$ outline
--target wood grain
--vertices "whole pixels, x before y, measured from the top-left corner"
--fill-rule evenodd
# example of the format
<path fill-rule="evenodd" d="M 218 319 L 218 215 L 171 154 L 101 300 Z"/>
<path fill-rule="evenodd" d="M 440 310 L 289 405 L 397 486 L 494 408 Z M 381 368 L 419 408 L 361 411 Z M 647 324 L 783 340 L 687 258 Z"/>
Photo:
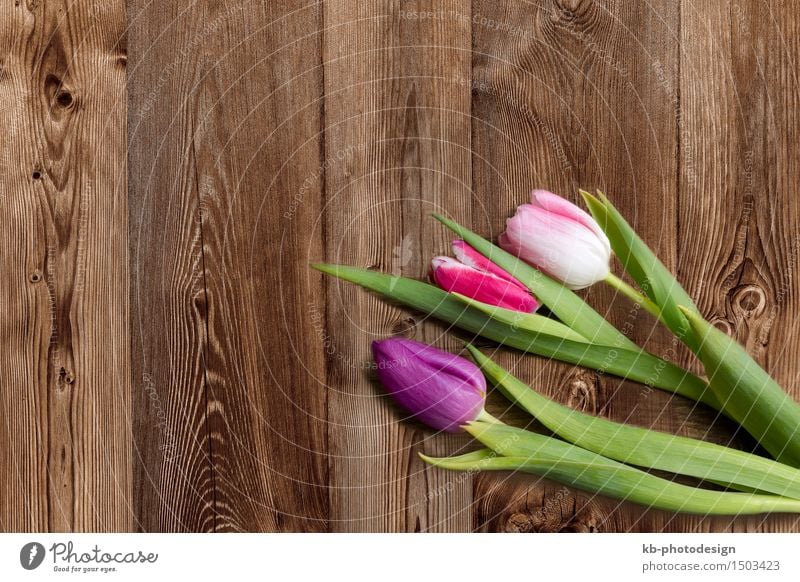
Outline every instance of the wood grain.
<path fill-rule="evenodd" d="M 131 203 L 132 316 L 134 345 L 133 374 L 138 413 L 135 433 L 138 452 L 136 510 L 143 531 L 290 531 L 327 529 L 327 474 L 323 348 L 306 308 L 321 281 L 298 267 L 321 253 L 320 241 L 308 237 L 307 227 L 319 216 L 322 177 L 305 182 L 321 158 L 321 7 L 300 2 L 228 4 L 209 1 L 178 3 L 168 10 L 154 13 L 150 2 L 134 3 L 131 43 L 138 55 L 132 60 Z M 301 191 L 303 199 L 285 215 Z"/>
<path fill-rule="evenodd" d="M 0 303 L 4 315 L 0 336 L 0 439 L 0 478 L 4 492 L 0 506 L 0 527 L 6 531 L 123 531 L 131 528 L 132 466 L 130 428 L 130 377 L 127 306 L 128 272 L 127 243 L 124 4 L 120 3 L 54 2 L 4 2 L 0 10 L 0 101 L 2 173 L 0 180 L 0 209 L 5 225 L 0 234 Z"/>
<path fill-rule="evenodd" d="M 798 375 L 797 343 L 800 331 L 797 314 L 800 297 L 794 284 L 798 251 L 797 227 L 799 218 L 796 192 L 799 175 L 794 141 L 800 126 L 797 110 L 797 19 L 794 9 L 785 3 L 749 3 L 733 1 L 721 6 L 702 6 L 685 2 L 681 44 L 681 143 L 678 202 L 680 225 L 678 244 L 684 250 L 677 267 L 703 314 L 748 347 L 749 352 L 798 400 L 800 395 L 795 381 Z M 744 519 L 708 519 L 699 521 L 696 530 L 757 531 L 796 531 L 800 523 L 796 516 L 757 516 Z M 755 445 L 746 440 L 746 449 Z"/>
<path fill-rule="evenodd" d="M 484 23 L 474 36 L 475 138 L 476 191 L 494 199 L 487 216 L 492 235 L 499 233 L 516 206 L 525 202 L 532 187 L 543 187 L 577 199 L 577 188 L 596 188 L 610 194 L 619 209 L 637 225 L 653 226 L 642 231 L 643 236 L 669 266 L 675 263 L 675 170 L 676 133 L 673 104 L 661 91 L 654 63 L 670 72 L 669 80 L 676 83 L 678 9 L 665 5 L 659 10 L 646 6 L 620 2 L 529 5 L 515 2 L 500 3 L 478 2 L 473 7 Z M 578 496 L 566 495 L 555 485 L 528 479 L 529 486 L 498 487 L 507 477 L 486 474 L 477 480 L 476 499 L 485 500 L 476 514 L 476 528 L 483 530 L 553 530 L 604 531 L 661 529 L 664 517 L 652 511 L 644 516 L 624 505 Z M 536 387 L 571 406 L 618 420 L 675 432 L 682 426 L 666 395 L 578 368 L 509 353 L 507 360 L 519 375 Z M 598 285 L 585 294 L 597 309 L 637 342 L 644 342 L 657 354 L 668 349 L 669 335 L 654 328 L 646 315 Z M 560 509 L 558 521 L 549 518 L 548 504 Z"/>
<path fill-rule="evenodd" d="M 323 259 L 424 279 L 432 256 L 449 253 L 450 235 L 428 215 L 441 212 L 493 238 L 533 187 L 545 187 L 577 201 L 577 188 L 603 189 L 696 299 L 702 312 L 739 339 L 797 399 L 800 292 L 797 287 L 800 170 L 796 154 L 800 22 L 791 2 L 690 2 L 421 0 L 225 2 L 203 0 L 110 2 L 8 0 L 0 3 L 0 124 L 0 307 L 0 528 L 4 531 L 580 531 L 800 531 L 800 519 L 784 516 L 706 519 L 641 509 L 526 475 L 449 473 L 424 466 L 416 454 L 449 455 L 473 447 L 465 435 L 435 435 L 388 402 L 370 370 L 370 341 L 397 333 L 458 352 L 466 335 L 310 269 L 308 264 Z M 621 421 L 754 450 L 754 442 L 706 409 L 654 389 L 480 343 L 532 385 L 572 407 Z M 598 285 L 584 292 L 590 302 L 633 339 L 665 357 L 699 369 L 691 356 L 648 316 Z M 521 426 L 538 426 L 493 394 L 489 411 Z"/>
<path fill-rule="evenodd" d="M 356 264 L 405 276 L 425 277 L 431 256 L 449 253 L 449 236 L 428 215 L 438 211 L 469 223 L 471 207 L 469 14 L 459 2 L 369 3 L 326 2 L 325 19 L 325 158 L 332 161 L 325 174 L 326 202 L 321 219 L 327 261 Z M 466 444 L 464 437 L 435 437 L 418 424 L 398 421 L 403 415 L 382 396 L 368 368 L 370 341 L 398 333 L 454 349 L 459 343 L 444 337 L 442 328 L 347 285 L 327 279 L 326 325 L 331 340 L 328 358 L 331 526 L 338 531 L 469 531 L 470 526 L 471 477 L 445 474 L 425 467 L 416 453 L 442 454 Z"/>

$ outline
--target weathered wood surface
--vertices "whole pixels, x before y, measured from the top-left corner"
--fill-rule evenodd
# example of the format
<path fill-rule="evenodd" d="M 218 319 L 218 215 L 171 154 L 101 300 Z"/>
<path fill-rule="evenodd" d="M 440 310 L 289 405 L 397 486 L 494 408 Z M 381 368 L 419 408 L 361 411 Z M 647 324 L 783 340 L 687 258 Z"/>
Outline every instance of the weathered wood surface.
<path fill-rule="evenodd" d="M 463 335 L 307 268 L 311 261 L 343 262 L 423 278 L 432 255 L 448 253 L 449 235 L 428 214 L 442 212 L 492 237 L 532 187 L 544 187 L 574 198 L 578 186 L 604 190 L 696 298 L 701 311 L 738 337 L 797 399 L 800 294 L 797 285 L 800 168 L 796 152 L 800 18 L 790 2 L 539 2 L 512 1 L 324 2 L 186 1 L 110 3 L 8 0 L 0 6 L 0 277 L 0 485 L 0 529 L 9 531 L 800 531 L 797 517 L 702 518 L 667 514 L 588 495 L 532 476 L 450 474 L 423 466 L 416 453 L 451 454 L 470 446 L 463 435 L 433 435 L 384 399 L 370 372 L 369 341 L 398 332 L 457 351 Z M 573 407 L 618 420 L 749 448 L 753 443 L 691 402 L 575 368 L 500 349 L 498 356 L 531 384 Z M 655 352 L 691 364 L 691 359 L 664 330 L 605 288 L 586 294 L 614 323 Z M 489 409 L 524 423 L 525 418 L 497 397 Z"/>
<path fill-rule="evenodd" d="M 0 7 L 0 153 L 2 164 L 0 179 L 0 304 L 2 308 L 0 348 L 0 526 L 5 530 L 128 530 L 133 526 L 130 358 L 129 351 L 126 158 L 125 9 L 123 2 L 93 3 L 5 1 Z"/>
<path fill-rule="evenodd" d="M 323 253 L 322 238 L 308 235 L 321 214 L 323 175 L 313 176 L 323 154 L 322 7 L 303 3 L 221 3 L 211 0 L 155 10 L 150 2 L 134 2 L 131 9 L 130 201 L 133 400 L 136 406 L 134 435 L 138 455 L 134 509 L 143 531 L 327 530 L 329 511 L 324 349 L 308 310 L 321 290 L 321 281 L 298 266 Z M 302 191 L 302 199 L 287 219 L 292 194 Z"/>

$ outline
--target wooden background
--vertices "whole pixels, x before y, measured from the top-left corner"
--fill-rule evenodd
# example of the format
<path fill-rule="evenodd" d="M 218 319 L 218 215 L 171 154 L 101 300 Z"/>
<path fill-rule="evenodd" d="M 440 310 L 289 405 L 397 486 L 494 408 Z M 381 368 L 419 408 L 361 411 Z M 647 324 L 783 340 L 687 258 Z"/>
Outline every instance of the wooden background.
<path fill-rule="evenodd" d="M 448 474 L 422 465 L 416 453 L 451 454 L 469 446 L 465 436 L 438 435 L 407 419 L 381 395 L 369 372 L 369 340 L 400 333 L 458 351 L 463 338 L 443 326 L 307 269 L 313 261 L 343 262 L 423 278 L 431 256 L 448 252 L 449 235 L 428 216 L 440 211 L 492 237 L 534 186 L 576 198 L 577 187 L 603 189 L 695 297 L 703 313 L 741 340 L 798 399 L 800 329 L 797 277 L 800 171 L 796 139 L 800 128 L 800 17 L 792 0 L 671 1 L 276 1 L 2 0 L 0 6 L 0 447 L 0 529 L 10 531 L 800 531 L 795 517 L 704 518 L 672 515 L 585 494 L 533 476 Z M 505 351 L 501 358 L 538 389 L 584 411 L 668 431 L 751 448 L 753 443 L 690 402 L 575 368 Z M 688 364 L 691 359 L 644 315 L 599 286 L 586 292 L 594 306 L 652 350 Z M 491 412 L 524 421 L 500 399 L 492 398 Z"/>

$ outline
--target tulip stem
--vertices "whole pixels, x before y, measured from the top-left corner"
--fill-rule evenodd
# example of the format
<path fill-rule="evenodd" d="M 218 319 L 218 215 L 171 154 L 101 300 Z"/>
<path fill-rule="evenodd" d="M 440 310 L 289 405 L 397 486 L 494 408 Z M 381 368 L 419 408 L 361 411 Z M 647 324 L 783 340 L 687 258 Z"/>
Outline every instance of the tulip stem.
<path fill-rule="evenodd" d="M 607 284 L 621 293 L 645 309 L 649 313 L 662 321 L 662 311 L 655 303 L 638 291 L 621 279 L 610 272 L 604 280 Z"/>
<path fill-rule="evenodd" d="M 480 413 L 475 420 L 484 422 L 492 424 L 504 424 L 504 423 L 489 413 L 484 409 Z"/>

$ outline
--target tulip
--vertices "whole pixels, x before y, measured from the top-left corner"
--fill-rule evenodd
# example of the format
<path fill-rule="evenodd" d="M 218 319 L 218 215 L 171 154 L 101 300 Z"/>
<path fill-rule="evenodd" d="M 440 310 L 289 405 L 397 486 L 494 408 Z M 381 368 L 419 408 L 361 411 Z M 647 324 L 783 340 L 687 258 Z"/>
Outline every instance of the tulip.
<path fill-rule="evenodd" d="M 452 248 L 457 259 L 444 256 L 435 257 L 432 261 L 431 276 L 434 282 L 445 291 L 458 293 L 472 299 L 491 305 L 525 313 L 533 313 L 538 308 L 539 304 L 522 283 L 480 254 L 462 240 L 457 240 L 452 242 Z"/>
<path fill-rule="evenodd" d="M 499 243 L 502 248 L 561 281 L 570 289 L 582 289 L 607 278 L 610 272 L 611 247 L 608 239 L 598 224 L 590 215 L 566 200 L 546 190 L 535 190 L 532 194 L 532 202 L 519 207 L 514 217 L 507 220 L 507 229 L 499 238 Z"/>
<path fill-rule="evenodd" d="M 460 432 L 462 426 L 485 415 L 486 381 L 479 369 L 471 362 L 461 357 L 409 339 L 396 337 L 372 342 L 372 348 L 379 380 L 397 403 L 418 419 L 434 429 L 450 432 Z"/>

